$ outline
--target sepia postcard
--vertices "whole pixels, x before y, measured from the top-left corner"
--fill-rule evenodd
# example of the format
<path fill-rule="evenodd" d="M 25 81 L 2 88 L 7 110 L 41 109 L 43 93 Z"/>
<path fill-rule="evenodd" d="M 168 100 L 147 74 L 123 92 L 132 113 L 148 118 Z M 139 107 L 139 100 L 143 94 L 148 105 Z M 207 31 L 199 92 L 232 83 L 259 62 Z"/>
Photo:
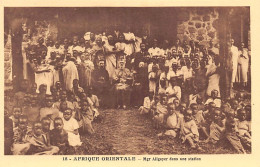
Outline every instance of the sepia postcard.
<path fill-rule="evenodd" d="M 2 91 L 2 116 L 0 164 L 4 166 L 60 166 L 218 166 L 259 166 L 259 129 L 257 124 L 259 121 L 258 88 L 259 38 L 259 2 L 223 1 L 135 1 L 52 1 L 40 2 L 31 0 L 19 1 L 2 1 L 0 8 L 2 25 L 1 32 Z"/>

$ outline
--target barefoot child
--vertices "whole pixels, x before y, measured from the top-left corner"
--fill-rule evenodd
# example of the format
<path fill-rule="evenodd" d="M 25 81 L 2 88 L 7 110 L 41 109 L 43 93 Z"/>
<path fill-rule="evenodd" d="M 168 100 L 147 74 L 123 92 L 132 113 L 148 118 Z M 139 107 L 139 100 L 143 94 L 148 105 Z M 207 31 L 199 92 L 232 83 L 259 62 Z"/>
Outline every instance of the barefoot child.
<path fill-rule="evenodd" d="M 200 148 L 197 144 L 199 141 L 199 135 L 198 128 L 195 122 L 192 118 L 192 110 L 189 110 L 189 109 L 184 112 L 184 119 L 181 126 L 180 136 L 182 140 L 182 143 L 185 143 L 187 141 L 192 149 L 200 149 Z"/>

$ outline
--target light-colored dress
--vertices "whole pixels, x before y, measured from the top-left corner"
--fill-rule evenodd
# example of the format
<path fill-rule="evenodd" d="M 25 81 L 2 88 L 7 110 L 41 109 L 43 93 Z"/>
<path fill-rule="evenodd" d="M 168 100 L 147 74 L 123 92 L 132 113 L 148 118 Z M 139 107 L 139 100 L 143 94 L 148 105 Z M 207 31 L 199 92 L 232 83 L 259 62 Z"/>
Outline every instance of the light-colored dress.
<path fill-rule="evenodd" d="M 238 49 L 236 46 L 231 46 L 231 50 L 232 62 L 232 82 L 235 82 L 235 80 L 237 73 L 238 59 L 239 54 Z"/>
<path fill-rule="evenodd" d="M 237 82 L 247 82 L 248 80 L 248 74 L 249 60 L 248 49 L 246 48 L 242 48 L 244 49 L 239 51 L 239 55 L 240 55 L 238 59 L 238 67 Z"/>
<path fill-rule="evenodd" d="M 69 61 L 66 66 L 62 69 L 64 80 L 65 89 L 67 90 L 71 90 L 72 92 L 73 84 L 73 80 L 75 79 L 79 79 L 78 72 L 76 65 L 73 63 L 75 62 Z"/>
<path fill-rule="evenodd" d="M 35 83 L 37 84 L 37 88 L 36 92 L 39 93 L 39 88 L 41 84 L 43 84 L 47 85 L 47 89 L 46 93 L 49 94 L 51 94 L 50 89 L 51 84 L 52 86 L 53 80 L 53 73 L 51 72 L 42 72 L 40 73 L 35 73 Z M 36 67 L 36 71 L 50 70 L 50 66 L 47 64 L 42 64 Z"/>
<path fill-rule="evenodd" d="M 74 131 L 75 130 L 79 128 L 79 124 L 78 123 L 74 118 L 70 118 L 68 121 L 63 118 L 62 118 L 64 125 L 63 129 L 68 133 L 68 137 L 69 145 L 72 146 L 80 146 L 82 143 L 80 139 L 80 135 L 78 133 L 77 135 L 73 133 Z"/>
<path fill-rule="evenodd" d="M 125 47 L 125 54 L 128 55 L 132 55 L 130 54 L 134 53 L 135 49 L 134 51 L 135 47 L 134 49 L 134 44 L 132 43 L 128 43 L 130 44 L 126 44 Z M 133 33 L 129 32 L 130 33 L 123 33 L 125 37 L 126 42 L 127 41 L 131 41 L 131 40 L 135 41 L 135 35 Z"/>
<path fill-rule="evenodd" d="M 214 90 L 218 90 L 216 91 L 220 92 L 219 82 L 220 78 L 220 74 L 217 72 L 217 68 L 219 68 L 213 63 L 207 67 L 206 77 L 207 75 L 208 77 L 208 86 L 206 92 L 209 97 L 211 95 L 211 91 Z M 220 98 L 220 93 L 218 95 Z"/>
<path fill-rule="evenodd" d="M 116 55 L 115 53 L 111 53 L 115 47 L 115 46 L 107 44 L 107 45 L 104 46 L 106 54 L 106 69 L 108 72 L 110 78 L 112 78 L 112 74 L 113 75 L 117 65 L 116 66 L 117 61 L 116 59 Z"/>

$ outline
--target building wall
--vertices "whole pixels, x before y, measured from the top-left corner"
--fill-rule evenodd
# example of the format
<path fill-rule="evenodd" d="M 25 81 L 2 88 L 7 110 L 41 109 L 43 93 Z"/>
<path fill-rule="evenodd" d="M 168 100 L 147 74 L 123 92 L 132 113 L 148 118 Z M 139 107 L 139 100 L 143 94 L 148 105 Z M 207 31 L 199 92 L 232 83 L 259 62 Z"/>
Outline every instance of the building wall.
<path fill-rule="evenodd" d="M 177 32 L 177 37 L 182 40 L 180 41 L 187 40 L 193 40 L 203 45 L 207 44 L 209 40 L 213 40 L 215 44 L 216 43 L 218 42 L 218 34 L 217 30 L 219 14 L 216 10 L 212 8 L 210 9 L 205 8 L 187 9 L 187 8 L 179 11 L 178 13 Z"/>
<path fill-rule="evenodd" d="M 12 54 L 11 39 L 11 35 L 8 35 L 6 45 L 5 43 L 4 56 L 4 78 L 5 88 L 9 86 L 11 84 L 12 78 Z"/>

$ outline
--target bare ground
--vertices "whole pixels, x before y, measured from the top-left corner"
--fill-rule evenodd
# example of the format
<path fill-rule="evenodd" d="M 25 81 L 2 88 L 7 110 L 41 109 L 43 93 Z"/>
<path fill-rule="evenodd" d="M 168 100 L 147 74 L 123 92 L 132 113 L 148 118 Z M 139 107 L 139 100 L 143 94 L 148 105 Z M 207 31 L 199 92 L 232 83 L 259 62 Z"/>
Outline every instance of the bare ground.
<path fill-rule="evenodd" d="M 75 154 L 84 154 L 107 155 L 143 155 L 147 154 L 151 155 L 166 154 L 233 154 L 235 153 L 232 149 L 228 148 L 224 145 L 218 145 L 218 146 L 206 144 L 199 144 L 203 149 L 202 151 L 194 150 L 190 149 L 188 145 L 181 143 L 179 139 L 167 137 L 160 139 L 156 135 L 162 131 L 153 128 L 152 124 L 150 119 L 144 116 L 139 115 L 137 109 L 125 110 L 108 109 L 100 111 L 103 118 L 100 122 L 94 122 L 93 125 L 96 133 L 91 136 L 82 136 L 82 140 L 84 143 L 83 148 L 79 149 Z"/>

